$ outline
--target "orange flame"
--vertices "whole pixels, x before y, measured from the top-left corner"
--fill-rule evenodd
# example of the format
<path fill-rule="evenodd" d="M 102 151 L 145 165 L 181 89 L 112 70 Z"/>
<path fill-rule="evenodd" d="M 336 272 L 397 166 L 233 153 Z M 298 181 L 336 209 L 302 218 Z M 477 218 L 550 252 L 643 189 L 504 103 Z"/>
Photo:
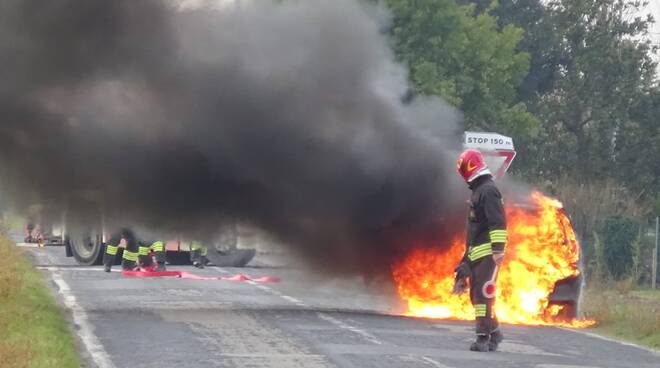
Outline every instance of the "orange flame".
<path fill-rule="evenodd" d="M 533 205 L 528 208 L 506 205 L 508 239 L 507 252 L 497 279 L 498 292 L 495 309 L 499 321 L 513 324 L 536 325 L 558 325 L 572 327 L 585 327 L 595 324 L 592 320 L 567 320 L 561 316 L 564 305 L 549 304 L 549 297 L 557 281 L 581 274 L 577 264 L 579 260 L 579 244 L 569 220 L 563 211 L 561 202 L 534 191 L 530 199 Z M 452 240 L 450 249 L 440 249 L 421 247 L 412 250 L 405 259 L 393 266 L 393 278 L 397 284 L 399 295 L 408 302 L 409 315 L 422 317 L 469 320 L 474 319 L 474 312 L 467 293 L 458 296 L 452 294 L 454 279 L 453 270 L 464 254 L 464 236 L 457 236 Z"/>

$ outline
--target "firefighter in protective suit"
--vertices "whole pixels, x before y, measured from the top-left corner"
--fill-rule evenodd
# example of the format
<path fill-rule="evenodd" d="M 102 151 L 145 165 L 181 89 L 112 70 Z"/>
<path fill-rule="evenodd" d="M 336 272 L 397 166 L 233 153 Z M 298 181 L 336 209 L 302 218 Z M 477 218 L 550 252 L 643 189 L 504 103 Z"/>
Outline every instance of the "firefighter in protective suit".
<path fill-rule="evenodd" d="M 191 250 L 190 255 L 191 261 L 194 267 L 202 269 L 208 264 L 207 253 L 208 255 L 208 248 L 199 241 L 192 241 L 190 247 Z"/>
<path fill-rule="evenodd" d="M 467 183 L 472 192 L 467 226 L 466 249 L 463 259 L 456 269 L 456 280 L 470 279 L 470 298 L 475 310 L 476 324 L 476 341 L 470 346 L 470 350 L 482 352 L 497 350 L 498 344 L 504 339 L 493 309 L 496 292 L 496 281 L 498 270 L 504 256 L 507 239 L 506 221 L 502 196 L 495 183 L 481 153 L 473 149 L 468 149 L 460 155 L 457 165 L 457 171 Z"/>
<path fill-rule="evenodd" d="M 146 271 L 166 271 L 165 263 L 166 259 L 164 242 L 160 241 L 150 242 L 140 241 L 135 235 L 133 231 L 127 228 L 123 228 L 111 236 L 110 240 L 106 243 L 106 248 L 103 259 L 104 269 L 106 272 L 110 272 L 116 255 L 118 251 L 121 240 L 125 241 L 127 247 L 123 250 L 122 261 L 122 270 L 138 270 L 141 268 Z M 153 250 L 154 257 L 150 254 Z"/>

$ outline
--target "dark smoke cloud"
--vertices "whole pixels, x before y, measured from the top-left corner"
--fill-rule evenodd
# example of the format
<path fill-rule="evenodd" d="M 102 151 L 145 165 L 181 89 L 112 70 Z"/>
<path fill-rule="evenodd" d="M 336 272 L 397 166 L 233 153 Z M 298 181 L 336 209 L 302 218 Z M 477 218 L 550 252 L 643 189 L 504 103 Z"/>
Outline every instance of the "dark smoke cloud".
<path fill-rule="evenodd" d="M 0 3 L 0 154 L 3 187 L 17 206 L 39 201 L 54 207 L 68 206 L 71 219 L 85 217 L 81 198 L 101 198 L 107 223 L 137 225 L 198 238 L 214 232 L 222 222 L 238 221 L 259 226 L 320 266 L 343 272 L 387 271 L 392 258 L 411 245 L 439 240 L 459 222 L 466 190 L 453 173 L 454 156 L 447 151 L 458 146 L 457 115 L 437 99 L 420 99 L 404 105 L 400 100 L 407 90 L 405 69 L 395 61 L 382 30 L 382 10 L 347 0 L 324 1 L 242 2 L 240 6 L 179 11 L 164 1 L 106 0 L 5 0 Z"/>

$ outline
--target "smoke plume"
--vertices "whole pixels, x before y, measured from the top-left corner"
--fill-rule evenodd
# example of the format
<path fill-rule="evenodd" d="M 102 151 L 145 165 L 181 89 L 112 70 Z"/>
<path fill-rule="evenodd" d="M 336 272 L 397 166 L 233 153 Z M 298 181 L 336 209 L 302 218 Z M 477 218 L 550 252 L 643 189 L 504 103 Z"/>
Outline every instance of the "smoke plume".
<path fill-rule="evenodd" d="M 455 177 L 450 146 L 458 143 L 456 114 L 436 99 L 419 99 L 407 104 L 400 102 L 407 89 L 405 69 L 396 62 L 385 35 L 382 9 L 347 0 L 321 1 L 242 1 L 220 7 L 190 8 L 162 1 L 107 0 L 5 0 L 0 3 L 0 182 L 15 207 L 35 202 L 46 203 L 49 208 L 69 208 L 69 219 L 87 219 L 81 200 L 99 201 L 107 223 L 128 225 L 135 224 L 166 233 L 205 238 L 222 224 L 235 221 L 260 227 L 319 266 L 342 272 L 388 271 L 391 259 L 411 245 L 438 240 L 459 221 L 455 215 L 466 190 Z"/>

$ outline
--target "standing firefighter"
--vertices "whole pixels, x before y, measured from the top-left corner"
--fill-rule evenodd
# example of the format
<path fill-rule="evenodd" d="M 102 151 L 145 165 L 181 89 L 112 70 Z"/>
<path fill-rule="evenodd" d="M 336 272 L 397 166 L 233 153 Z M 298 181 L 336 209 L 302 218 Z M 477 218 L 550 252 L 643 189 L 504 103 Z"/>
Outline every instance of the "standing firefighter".
<path fill-rule="evenodd" d="M 123 251 L 122 262 L 122 270 L 135 270 L 141 267 L 147 271 L 165 271 L 165 259 L 164 244 L 162 241 L 150 242 L 144 242 L 137 239 L 133 231 L 124 227 L 118 232 L 114 234 L 106 244 L 106 250 L 103 259 L 104 268 L 106 272 L 110 272 L 112 264 L 118 251 L 121 240 L 125 240 L 126 246 Z M 151 256 L 151 251 L 154 251 L 154 257 Z"/>
<path fill-rule="evenodd" d="M 471 346 L 469 350 L 483 352 L 496 350 L 503 337 L 493 309 L 496 292 L 496 279 L 499 267 L 503 258 L 507 240 L 506 221 L 503 205 L 502 195 L 493 181 L 492 175 L 487 166 L 481 153 L 473 149 L 468 149 L 461 154 L 458 160 L 457 171 L 467 183 L 472 192 L 467 227 L 466 250 L 464 257 L 456 270 L 458 283 L 470 277 L 470 298 L 475 310 L 477 339 Z"/>

